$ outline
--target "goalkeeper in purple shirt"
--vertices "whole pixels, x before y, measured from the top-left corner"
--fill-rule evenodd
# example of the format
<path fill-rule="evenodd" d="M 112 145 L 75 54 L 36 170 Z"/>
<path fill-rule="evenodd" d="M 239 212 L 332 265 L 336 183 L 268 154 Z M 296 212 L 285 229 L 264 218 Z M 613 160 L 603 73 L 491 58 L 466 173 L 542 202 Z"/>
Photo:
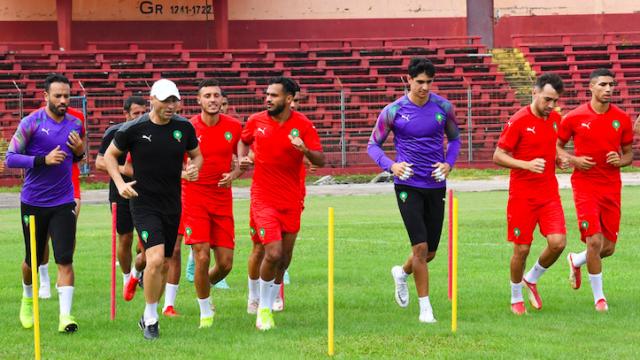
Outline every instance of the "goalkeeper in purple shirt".
<path fill-rule="evenodd" d="M 409 301 L 407 278 L 413 272 L 420 305 L 419 321 L 426 323 L 436 322 L 429 299 L 429 283 L 427 263 L 435 257 L 441 234 L 444 216 L 444 199 L 446 195 L 446 178 L 453 167 L 460 149 L 459 133 L 452 103 L 430 91 L 435 74 L 435 66 L 426 58 L 414 58 L 409 62 L 408 73 L 409 93 L 385 107 L 379 115 L 368 144 L 368 154 L 383 169 L 393 174 L 397 203 L 412 245 L 412 253 L 403 266 L 394 266 L 391 271 L 395 284 L 395 299 L 399 306 L 407 308 Z M 394 144 L 396 151 L 396 161 L 391 160 L 384 152 L 382 146 L 390 132 L 394 133 Z M 444 141 L 446 134 L 448 144 L 445 150 Z"/>
<path fill-rule="evenodd" d="M 70 84 L 67 78 L 58 74 L 51 74 L 45 80 L 44 98 L 47 105 L 22 119 L 8 147 L 6 159 L 8 168 L 25 168 L 25 179 L 21 193 L 21 215 L 26 254 L 22 265 L 23 295 L 21 303 L 20 320 L 23 328 L 33 327 L 33 288 L 31 276 L 31 252 L 29 238 L 29 216 L 34 214 L 36 226 L 36 252 L 39 265 L 42 261 L 48 233 L 51 236 L 55 259 L 58 266 L 57 288 L 59 293 L 60 311 L 58 332 L 68 333 L 76 331 L 78 325 L 71 313 L 74 288 L 73 255 L 75 246 L 76 226 L 74 191 L 72 183 L 72 163 L 82 159 L 84 152 L 84 128 L 81 120 L 67 113 L 67 109 L 70 97 Z"/>

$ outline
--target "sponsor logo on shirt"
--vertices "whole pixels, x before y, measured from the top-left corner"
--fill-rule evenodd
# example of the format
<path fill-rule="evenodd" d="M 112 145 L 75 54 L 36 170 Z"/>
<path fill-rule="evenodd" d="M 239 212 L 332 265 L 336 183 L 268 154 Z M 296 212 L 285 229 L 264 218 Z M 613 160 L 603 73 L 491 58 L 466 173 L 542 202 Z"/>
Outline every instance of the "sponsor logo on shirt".
<path fill-rule="evenodd" d="M 257 131 L 261 133 L 263 135 L 265 135 L 266 128 L 259 128 L 261 127 L 257 128 Z"/>
<path fill-rule="evenodd" d="M 410 115 L 408 114 L 401 114 L 401 116 L 400 114 L 401 118 L 408 122 L 409 120 L 410 122 Z"/>
<path fill-rule="evenodd" d="M 149 142 L 153 141 L 151 139 L 152 135 L 142 135 L 142 138 L 148 140 Z"/>
<path fill-rule="evenodd" d="M 174 130 L 173 133 L 173 137 L 179 142 L 181 142 L 182 134 L 182 132 L 178 130 Z"/>
<path fill-rule="evenodd" d="M 554 131 L 558 132 L 556 131 L 558 131 L 558 127 L 556 122 L 554 122 L 553 125 Z"/>
<path fill-rule="evenodd" d="M 232 133 L 228 131 L 224 133 L 224 137 L 229 143 L 233 138 Z"/>
<path fill-rule="evenodd" d="M 586 129 L 590 130 L 590 122 L 583 122 L 582 124 L 581 122 L 581 127 L 588 128 Z"/>
<path fill-rule="evenodd" d="M 49 135 L 49 133 L 50 129 L 45 128 L 41 128 L 41 131 L 44 132 L 48 135 Z"/>
<path fill-rule="evenodd" d="M 197 137 L 198 142 L 200 143 L 201 141 L 202 135 L 201 135 Z"/>
<path fill-rule="evenodd" d="M 528 132 L 532 132 L 530 133 L 536 134 L 535 130 L 535 126 L 531 127 L 527 127 L 526 130 Z"/>

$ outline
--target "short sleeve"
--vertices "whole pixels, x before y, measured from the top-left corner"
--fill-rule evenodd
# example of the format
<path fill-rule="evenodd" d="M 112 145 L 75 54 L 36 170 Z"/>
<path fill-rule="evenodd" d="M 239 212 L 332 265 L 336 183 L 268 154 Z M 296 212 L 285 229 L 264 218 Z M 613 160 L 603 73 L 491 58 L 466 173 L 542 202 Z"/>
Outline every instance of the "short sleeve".
<path fill-rule="evenodd" d="M 624 119 L 622 121 L 621 128 L 622 132 L 621 137 L 621 145 L 628 145 L 632 143 L 633 143 L 634 136 L 633 129 L 633 124 L 631 118 L 625 115 Z"/>
<path fill-rule="evenodd" d="M 520 139 L 520 133 L 518 125 L 516 122 L 509 121 L 505 126 L 499 138 L 497 146 L 502 149 L 509 152 L 513 152 Z"/>
<path fill-rule="evenodd" d="M 131 135 L 131 127 L 122 127 L 114 134 L 113 143 L 120 151 L 125 152 L 129 151 Z"/>
<path fill-rule="evenodd" d="M 99 155 L 104 155 L 106 152 L 114 137 L 114 135 L 116 131 L 111 129 L 108 129 L 106 133 L 104 135 L 102 139 L 100 148 L 98 152 Z"/>
<path fill-rule="evenodd" d="M 558 139 L 562 141 L 563 143 L 567 143 L 571 138 L 573 135 L 573 131 L 572 127 L 573 117 L 572 118 L 569 114 L 564 117 L 561 120 L 557 135 L 558 135 Z"/>
<path fill-rule="evenodd" d="M 186 149 L 187 151 L 191 151 L 197 148 L 198 146 L 198 141 L 196 135 L 195 130 L 193 126 L 190 122 L 186 121 L 184 122 L 188 125 L 186 125 L 185 132 L 187 134 L 186 141 Z"/>
<path fill-rule="evenodd" d="M 256 122 L 254 118 L 253 117 L 248 120 L 246 124 L 242 130 L 240 139 L 243 143 L 248 144 L 248 145 L 253 143 L 254 139 L 255 123 Z"/>
<path fill-rule="evenodd" d="M 303 142 L 308 149 L 314 151 L 322 151 L 322 148 L 319 136 L 315 127 L 311 123 L 305 132 L 302 137 Z"/>

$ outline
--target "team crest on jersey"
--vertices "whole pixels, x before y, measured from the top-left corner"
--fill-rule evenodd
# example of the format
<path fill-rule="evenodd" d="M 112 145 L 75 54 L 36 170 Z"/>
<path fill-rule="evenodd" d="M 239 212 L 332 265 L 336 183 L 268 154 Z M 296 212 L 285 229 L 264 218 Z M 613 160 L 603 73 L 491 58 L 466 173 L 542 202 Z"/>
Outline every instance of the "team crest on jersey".
<path fill-rule="evenodd" d="M 558 131 L 558 127 L 556 122 L 553 122 L 553 128 L 556 133 Z"/>
<path fill-rule="evenodd" d="M 182 136 L 183 136 L 181 131 L 177 130 L 174 130 L 173 132 L 173 136 L 178 142 L 182 142 L 181 141 Z"/>
<path fill-rule="evenodd" d="M 408 193 L 403 191 L 399 193 L 399 197 L 402 202 L 404 203 L 408 197 Z"/>
<path fill-rule="evenodd" d="M 520 229 L 516 227 L 517 228 L 514 228 L 513 232 L 515 237 L 519 237 L 521 233 Z"/>
<path fill-rule="evenodd" d="M 619 121 L 617 120 L 613 120 L 612 124 L 613 128 L 617 131 L 620 127 L 621 125 Z"/>
<path fill-rule="evenodd" d="M 228 131 L 224 133 L 224 137 L 229 143 L 233 138 L 232 133 Z"/>
<path fill-rule="evenodd" d="M 291 136 L 294 137 L 298 137 L 299 135 L 299 130 L 297 128 L 293 128 L 290 133 Z"/>
<path fill-rule="evenodd" d="M 149 236 L 149 233 L 146 231 L 142 231 L 140 235 L 142 240 L 145 242 L 146 242 Z"/>
<path fill-rule="evenodd" d="M 437 113 L 436 116 L 435 116 L 438 123 L 441 124 L 444 119 L 444 115 L 440 113 Z"/>

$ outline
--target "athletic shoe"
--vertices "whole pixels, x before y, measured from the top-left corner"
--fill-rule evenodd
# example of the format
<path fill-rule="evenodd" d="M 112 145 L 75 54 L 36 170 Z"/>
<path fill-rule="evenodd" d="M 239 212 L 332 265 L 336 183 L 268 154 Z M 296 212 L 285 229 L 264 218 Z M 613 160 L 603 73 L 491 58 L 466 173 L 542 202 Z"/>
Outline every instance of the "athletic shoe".
<path fill-rule="evenodd" d="M 259 303 L 259 299 L 255 299 L 255 300 L 248 299 L 247 304 L 247 313 L 249 314 L 256 315 L 258 311 Z"/>
<path fill-rule="evenodd" d="M 40 285 L 38 292 L 38 297 L 41 299 L 50 299 L 51 297 L 51 287 L 49 282 L 42 282 Z"/>
<path fill-rule="evenodd" d="M 32 328 L 34 323 L 33 316 L 33 298 L 23 297 L 21 301 L 20 314 L 19 318 L 23 328 Z"/>
<path fill-rule="evenodd" d="M 190 256 L 189 258 L 188 256 L 188 260 L 186 268 L 186 277 L 188 281 L 193 283 L 194 282 L 195 270 L 195 263 L 194 258 Z"/>
<path fill-rule="evenodd" d="M 285 285 L 289 285 L 290 283 L 290 277 L 288 271 L 289 270 L 285 270 L 285 272 L 283 278 L 283 282 Z"/>
<path fill-rule="evenodd" d="M 391 268 L 391 273 L 395 283 L 395 299 L 398 305 L 404 308 L 408 306 L 409 302 L 409 293 L 406 279 L 403 274 L 403 270 L 401 266 L 395 266 Z"/>
<path fill-rule="evenodd" d="M 540 310 L 542 307 L 542 302 L 538 292 L 536 284 L 530 283 L 523 279 L 523 282 L 526 286 L 528 290 L 528 296 L 530 303 L 535 309 Z"/>
<path fill-rule="evenodd" d="M 421 311 L 419 317 L 419 321 L 422 323 L 436 323 L 437 321 L 434 317 L 433 312 L 431 311 Z"/>
<path fill-rule="evenodd" d="M 596 302 L 595 307 L 596 311 L 601 312 L 607 312 L 608 310 L 608 306 L 607 302 L 605 298 L 601 298 Z"/>
<path fill-rule="evenodd" d="M 61 333 L 72 333 L 78 330 L 78 325 L 74 317 L 70 315 L 60 315 L 59 318 L 59 322 L 58 331 Z"/>
<path fill-rule="evenodd" d="M 522 315 L 526 314 L 526 309 L 523 301 L 522 301 L 520 302 L 519 302 L 511 304 L 511 312 L 517 315 Z"/>
<path fill-rule="evenodd" d="M 139 324 L 139 328 L 143 331 L 143 335 L 146 340 L 154 340 L 158 338 L 159 336 L 159 321 L 156 321 L 154 324 L 146 325 L 144 319 L 144 315 L 139 321 L 138 326 Z"/>
<path fill-rule="evenodd" d="M 131 275 L 125 287 L 123 296 L 125 301 L 130 301 L 134 298 L 138 283 L 139 283 L 139 279 Z"/>
<path fill-rule="evenodd" d="M 212 316 L 203 318 L 200 318 L 200 323 L 199 327 L 200 329 L 212 327 L 214 319 L 214 318 L 213 314 Z"/>
<path fill-rule="evenodd" d="M 221 280 L 213 286 L 215 287 L 213 288 L 220 289 L 230 289 L 230 287 L 226 281 L 226 278 Z"/>
<path fill-rule="evenodd" d="M 258 330 L 265 331 L 269 330 L 275 327 L 273 316 L 271 309 L 265 308 L 261 308 L 258 312 L 256 319 L 256 327 Z"/>
<path fill-rule="evenodd" d="M 274 301 L 272 308 L 272 311 L 275 312 L 279 312 L 283 311 L 284 307 L 284 300 L 278 295 Z"/>
<path fill-rule="evenodd" d="M 568 260 L 570 270 L 569 275 L 569 281 L 572 288 L 578 290 L 581 286 L 581 271 L 580 267 L 575 267 L 573 264 L 572 257 L 576 254 L 572 253 L 569 253 L 567 257 L 567 262 Z"/>
<path fill-rule="evenodd" d="M 179 313 L 175 310 L 174 306 L 171 305 L 164 308 L 162 314 L 168 317 L 175 317 L 179 316 Z"/>

